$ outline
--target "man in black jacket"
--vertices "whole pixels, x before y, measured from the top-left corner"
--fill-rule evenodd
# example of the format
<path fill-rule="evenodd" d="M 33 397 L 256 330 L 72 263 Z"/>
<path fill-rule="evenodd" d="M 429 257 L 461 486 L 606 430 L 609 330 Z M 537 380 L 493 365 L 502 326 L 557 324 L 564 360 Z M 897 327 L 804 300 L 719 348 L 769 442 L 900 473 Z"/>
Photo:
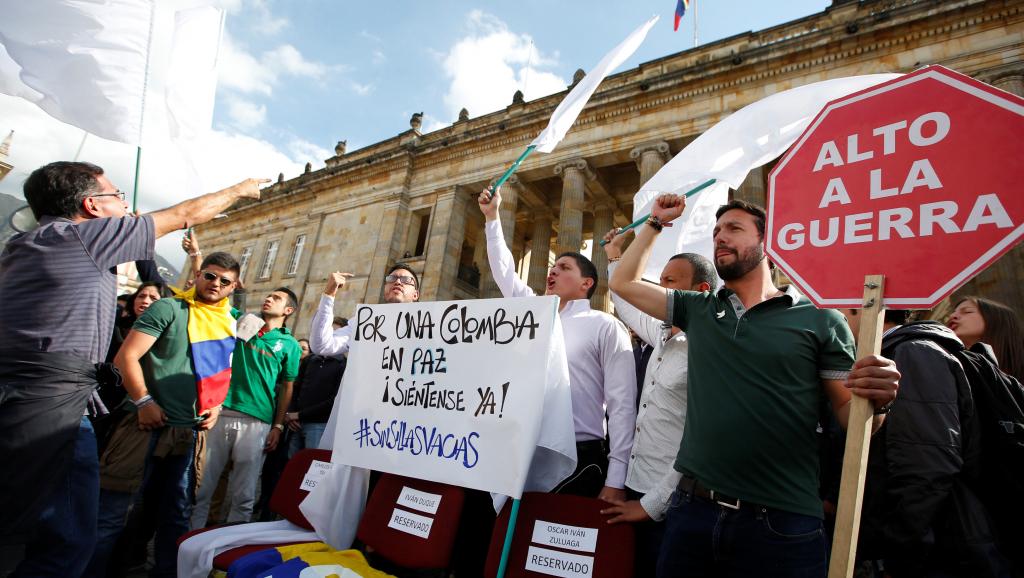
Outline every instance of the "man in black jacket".
<path fill-rule="evenodd" d="M 285 423 L 291 431 L 291 442 L 289 446 L 289 458 L 300 449 L 318 447 L 332 409 L 346 365 L 346 357 L 329 357 L 318 355 L 310 355 L 303 360 L 295 384 L 295 393 L 285 418 Z M 333 327 L 335 331 L 347 325 L 348 320 L 342 317 L 335 317 Z"/>
<path fill-rule="evenodd" d="M 985 510 L 970 488 L 976 485 L 980 447 L 971 391 L 963 368 L 951 352 L 964 346 L 950 329 L 934 321 L 907 323 L 909 310 L 889 310 L 885 312 L 882 355 L 894 360 L 901 374 L 899 395 L 885 422 L 872 439 L 869 456 L 858 556 L 893 578 L 908 576 L 945 577 L 1001 576 L 1002 559 L 995 550 Z M 856 336 L 861 318 L 859 310 L 843 310 Z M 970 542 L 973 553 L 963 548 Z M 964 532 L 969 526 L 973 533 Z"/>

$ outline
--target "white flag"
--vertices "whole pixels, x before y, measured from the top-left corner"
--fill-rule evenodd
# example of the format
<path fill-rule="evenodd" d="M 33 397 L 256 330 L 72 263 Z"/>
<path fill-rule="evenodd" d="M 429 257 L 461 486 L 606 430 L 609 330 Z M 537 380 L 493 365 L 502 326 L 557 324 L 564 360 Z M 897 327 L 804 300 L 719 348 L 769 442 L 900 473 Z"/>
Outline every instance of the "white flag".
<path fill-rule="evenodd" d="M 810 84 L 775 94 L 753 103 L 728 116 L 693 141 L 644 184 L 634 197 L 634 219 L 649 213 L 654 198 L 663 193 L 683 193 L 712 178 L 718 182 L 688 199 L 684 214 L 658 237 L 644 274 L 645 278 L 657 280 L 665 263 L 675 254 L 683 252 L 699 253 L 713 261 L 712 232 L 716 221 L 714 213 L 728 198 L 728 190 L 738 188 L 752 169 L 761 166 L 782 154 L 791 146 L 817 114 L 829 101 L 898 77 L 898 74 L 877 74 L 833 79 Z"/>
<path fill-rule="evenodd" d="M 535 146 L 537 152 L 550 153 L 564 137 L 585 106 L 589 99 L 606 76 L 632 55 L 644 40 L 648 32 L 658 20 L 659 16 L 655 16 L 635 30 L 622 42 L 602 58 L 595 68 L 581 80 L 556 108 L 547 126 L 529 146 Z"/>
<path fill-rule="evenodd" d="M 10 73 L 12 68 L 19 68 L 17 77 L 0 76 L 0 92 L 25 97 L 55 118 L 101 137 L 131 144 L 138 144 L 142 119 L 142 101 L 145 88 L 147 55 L 153 18 L 153 3 L 147 0 L 33 0 L 5 3 L 0 21 L 0 41 L 16 67 L 0 66 L 0 72 Z"/>
<path fill-rule="evenodd" d="M 32 102 L 56 119 L 109 140 L 139 146 L 144 129 L 148 144 L 174 138 L 194 139 L 210 129 L 216 83 L 216 62 L 224 12 L 208 6 L 209 0 L 167 0 L 157 3 L 152 0 L 33 0 L 6 3 L 0 21 L 0 93 L 21 97 Z"/>

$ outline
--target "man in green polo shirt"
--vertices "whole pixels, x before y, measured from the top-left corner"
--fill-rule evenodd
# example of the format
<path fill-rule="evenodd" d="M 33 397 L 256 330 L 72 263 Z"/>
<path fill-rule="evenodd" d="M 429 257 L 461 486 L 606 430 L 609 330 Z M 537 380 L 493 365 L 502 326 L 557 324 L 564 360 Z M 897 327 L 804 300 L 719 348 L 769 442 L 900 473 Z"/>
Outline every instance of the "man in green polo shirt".
<path fill-rule="evenodd" d="M 736 200 L 718 209 L 714 238 L 714 264 L 725 285 L 718 293 L 667 290 L 640 280 L 654 240 L 663 227 L 683 213 L 685 197 L 664 194 L 655 201 L 651 218 L 638 232 L 610 281 L 610 288 L 634 306 L 687 332 L 689 340 L 688 404 L 683 436 L 674 466 L 680 480 L 671 499 L 658 566 L 658 576 L 748 575 L 753 576 L 826 576 L 826 541 L 822 525 L 822 503 L 818 496 L 817 428 L 819 400 L 824 393 L 844 428 L 848 418 L 851 392 L 869 398 L 878 410 L 884 411 L 895 397 L 899 375 L 891 361 L 873 355 L 854 362 L 853 336 L 839 311 L 818 309 L 792 287 L 775 287 L 762 249 L 765 214 L 760 207 Z M 875 416 L 876 429 L 884 416 Z"/>
<path fill-rule="evenodd" d="M 261 313 L 265 324 L 258 334 L 247 341 L 238 340 L 232 358 L 232 374 L 230 386 L 219 421 L 208 435 L 206 471 L 203 475 L 217 481 L 229 459 L 233 465 L 228 481 L 227 495 L 231 505 L 227 518 L 228 522 L 248 522 L 251 518 L 257 486 L 265 455 L 276 448 L 283 430 L 284 415 L 291 399 L 292 385 L 298 371 L 301 349 L 297 341 L 285 326 L 287 319 L 297 308 L 297 299 L 290 289 L 283 287 L 271 292 L 263 302 Z M 203 484 L 198 492 L 191 520 L 192 529 L 204 528 L 209 513 L 210 503 L 217 484 Z"/>

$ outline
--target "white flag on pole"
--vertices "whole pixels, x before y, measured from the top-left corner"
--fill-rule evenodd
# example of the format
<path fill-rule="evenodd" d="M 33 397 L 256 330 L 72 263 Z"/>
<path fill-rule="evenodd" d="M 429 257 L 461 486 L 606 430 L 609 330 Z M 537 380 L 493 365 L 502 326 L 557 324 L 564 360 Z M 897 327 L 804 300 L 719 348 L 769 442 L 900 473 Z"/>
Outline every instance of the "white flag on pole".
<path fill-rule="evenodd" d="M 645 278 L 657 280 L 665 263 L 675 254 L 683 252 L 699 253 L 713 261 L 712 236 L 717 208 L 727 202 L 729 188 L 737 189 L 751 170 L 776 158 L 791 146 L 821 109 L 832 100 L 895 78 L 899 74 L 877 74 L 827 80 L 784 91 L 755 102 L 726 117 L 687 146 L 642 186 L 634 197 L 634 219 L 649 213 L 654 198 L 663 193 L 683 193 L 713 177 L 717 182 L 688 200 L 684 214 L 658 237 L 644 274 Z"/>
<path fill-rule="evenodd" d="M 550 153 L 564 137 L 583 109 L 590 98 L 604 78 L 633 54 L 643 41 L 651 28 L 660 18 L 655 16 L 635 30 L 623 41 L 610 52 L 604 56 L 594 69 L 584 77 L 562 101 L 554 112 L 547 126 L 534 140 L 530 146 L 535 146 L 537 152 Z"/>
<path fill-rule="evenodd" d="M 56 119 L 104 138 L 139 147 L 144 124 L 147 142 L 164 141 L 170 138 L 194 138 L 210 129 L 216 82 L 216 61 L 224 12 L 208 5 L 210 0 L 176 0 L 157 3 L 152 0 L 35 0 L 6 3 L 0 23 L 0 92 L 31 101 Z"/>

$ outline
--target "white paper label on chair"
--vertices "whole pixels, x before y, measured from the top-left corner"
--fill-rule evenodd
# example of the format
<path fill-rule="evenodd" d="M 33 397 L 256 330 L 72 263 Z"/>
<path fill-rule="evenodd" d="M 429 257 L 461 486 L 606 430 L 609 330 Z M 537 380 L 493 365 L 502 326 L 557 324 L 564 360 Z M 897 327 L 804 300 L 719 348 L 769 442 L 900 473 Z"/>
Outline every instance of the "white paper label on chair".
<path fill-rule="evenodd" d="M 572 554 L 531 546 L 528 551 L 525 569 L 531 571 L 566 578 L 590 578 L 593 574 L 593 557 Z"/>
<path fill-rule="evenodd" d="M 599 529 L 564 525 L 545 521 L 537 519 L 535 523 L 531 542 L 542 545 L 595 553 L 598 533 Z"/>
<path fill-rule="evenodd" d="M 326 477 L 331 470 L 332 463 L 323 461 L 313 460 L 310 465 L 300 486 L 301 490 L 312 491 L 317 485 L 321 481 Z"/>
<path fill-rule="evenodd" d="M 432 514 L 436 514 L 442 497 L 441 495 L 426 492 L 403 486 L 396 504 L 413 509 Z"/>
<path fill-rule="evenodd" d="M 395 508 L 388 524 L 389 527 L 424 539 L 428 539 L 434 519 L 429 517 L 419 515 L 397 508 Z"/>

